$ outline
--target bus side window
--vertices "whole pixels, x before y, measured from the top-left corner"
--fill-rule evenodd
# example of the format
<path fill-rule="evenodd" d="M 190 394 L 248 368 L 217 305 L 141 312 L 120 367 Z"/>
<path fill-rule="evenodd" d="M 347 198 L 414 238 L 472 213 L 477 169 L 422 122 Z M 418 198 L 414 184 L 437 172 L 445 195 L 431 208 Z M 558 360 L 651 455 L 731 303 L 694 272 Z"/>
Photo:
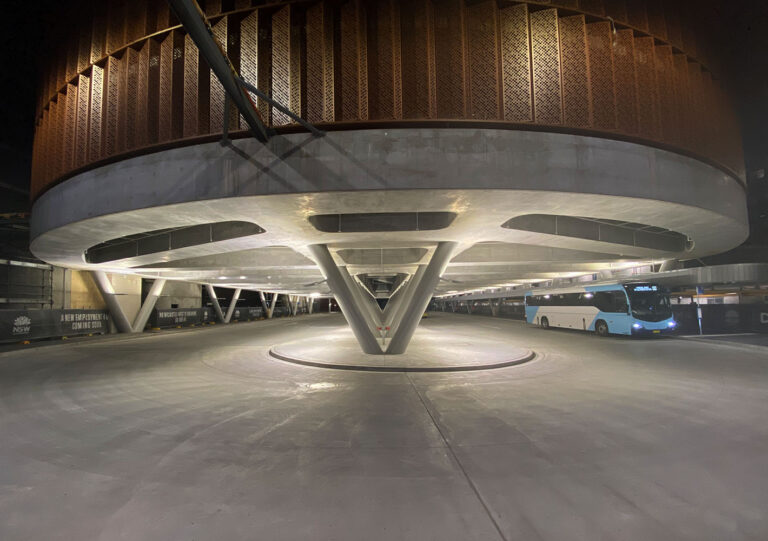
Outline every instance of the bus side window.
<path fill-rule="evenodd" d="M 594 304 L 600 311 L 605 312 L 615 312 L 615 307 L 614 298 L 611 292 L 598 292 L 594 294 Z"/>
<path fill-rule="evenodd" d="M 615 312 L 625 313 L 626 314 L 629 310 L 627 301 L 626 296 L 623 291 L 613 291 L 614 300 L 614 304 Z"/>

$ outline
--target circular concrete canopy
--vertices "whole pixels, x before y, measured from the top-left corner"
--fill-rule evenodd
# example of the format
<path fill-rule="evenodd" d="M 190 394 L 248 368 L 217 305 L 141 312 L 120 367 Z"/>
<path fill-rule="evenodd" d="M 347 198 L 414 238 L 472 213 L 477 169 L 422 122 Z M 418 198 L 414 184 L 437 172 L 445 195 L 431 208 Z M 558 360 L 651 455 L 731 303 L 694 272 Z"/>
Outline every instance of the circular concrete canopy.
<path fill-rule="evenodd" d="M 187 146 L 133 158 L 79 174 L 46 192 L 35 203 L 32 216 L 32 251 L 44 261 L 73 268 L 110 270 L 201 282 L 215 281 L 221 285 L 297 293 L 329 293 L 322 276 L 305 247 L 318 243 L 328 244 L 340 264 L 346 264 L 339 250 L 402 249 L 423 254 L 421 259 L 381 258 L 375 263 L 349 263 L 351 273 L 411 273 L 419 263 L 427 262 L 437 241 L 459 241 L 459 247 L 437 291 L 494 285 L 517 280 L 551 278 L 565 272 L 588 272 L 639 261 L 699 257 L 733 248 L 748 236 L 745 193 L 740 180 L 696 159 L 638 144 L 583 136 L 495 129 L 418 129 L 336 131 L 318 139 L 304 133 L 273 137 L 265 146 L 251 139 Z M 681 233 L 691 240 L 687 251 L 676 252 L 504 228 L 502 224 L 515 217 L 530 214 L 550 214 L 632 222 Z M 143 232 L 221 221 L 244 221 L 258 224 L 265 233 L 123 259 L 97 265 L 85 263 L 84 252 L 98 243 Z M 307 219 L 312 215 L 385 212 L 453 212 L 457 217 L 445 230 L 344 233 L 319 231 Z"/>

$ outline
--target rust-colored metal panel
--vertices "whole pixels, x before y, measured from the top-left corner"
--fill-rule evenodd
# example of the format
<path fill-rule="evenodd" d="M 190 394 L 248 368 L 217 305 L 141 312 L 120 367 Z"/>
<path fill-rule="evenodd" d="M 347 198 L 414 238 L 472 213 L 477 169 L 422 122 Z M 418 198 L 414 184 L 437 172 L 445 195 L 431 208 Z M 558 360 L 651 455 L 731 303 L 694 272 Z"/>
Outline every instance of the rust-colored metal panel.
<path fill-rule="evenodd" d="M 553 3 L 566 8 L 577 9 L 579 4 L 579 0 L 557 0 Z"/>
<path fill-rule="evenodd" d="M 256 86 L 261 89 L 272 89 L 272 21 L 267 10 L 259 10 L 260 16 L 258 21 L 257 70 L 257 82 Z M 271 107 L 265 100 L 258 99 L 256 103 L 259 112 L 264 122 L 267 124 L 272 124 Z"/>
<path fill-rule="evenodd" d="M 689 92 L 688 61 L 684 54 L 673 54 L 674 75 L 673 79 L 674 105 L 678 112 L 677 117 L 677 138 L 674 143 L 686 148 L 690 147 L 690 143 L 692 138 L 690 130 L 691 126 L 691 116 L 690 103 L 688 99 Z"/>
<path fill-rule="evenodd" d="M 617 106 L 616 114 L 617 130 L 627 134 L 636 134 L 638 130 L 637 103 L 637 90 L 635 65 L 634 38 L 632 30 L 618 30 L 613 39 L 613 58 L 616 104 Z"/>
<path fill-rule="evenodd" d="M 669 143 L 675 143 L 678 139 L 678 118 L 679 109 L 675 106 L 674 71 L 671 46 L 666 45 L 660 45 L 655 47 L 655 62 L 657 89 L 659 118 L 661 130 L 660 135 L 663 141 Z"/>
<path fill-rule="evenodd" d="M 702 115 L 706 114 L 703 106 L 702 91 L 702 77 L 701 66 L 697 63 L 691 61 L 688 65 L 688 72 L 689 90 L 688 99 L 691 111 L 690 126 L 691 133 L 690 148 L 696 152 L 701 153 L 703 145 L 703 135 L 704 133 L 702 119 Z"/>
<path fill-rule="evenodd" d="M 367 80 L 368 72 L 367 61 L 366 18 L 365 6 L 361 0 L 351 0 L 341 7 L 339 40 L 340 56 L 341 120 L 368 120 L 368 85 Z"/>
<path fill-rule="evenodd" d="M 469 112 L 472 119 L 495 119 L 502 118 L 500 94 L 500 72 L 497 9 L 494 0 L 468 5 L 466 9 L 466 26 L 469 66 L 468 70 L 469 86 Z"/>
<path fill-rule="evenodd" d="M 560 18 L 559 23 L 564 122 L 567 126 L 586 127 L 590 125 L 591 105 L 585 24 L 585 20 L 583 15 Z"/>
<path fill-rule="evenodd" d="M 590 93 L 592 102 L 591 110 L 592 114 L 591 125 L 596 128 L 612 130 L 616 128 L 616 106 L 615 89 L 613 73 L 613 57 L 612 30 L 609 22 L 597 22 L 586 24 L 588 48 Z"/>
<path fill-rule="evenodd" d="M 199 52 L 191 37 L 185 34 L 184 39 L 184 79 L 183 86 L 184 90 L 183 107 L 183 138 L 192 137 L 198 134 L 199 123 L 198 112 Z"/>
<path fill-rule="evenodd" d="M 217 77 L 211 73 L 210 78 L 210 102 L 209 133 L 223 133 L 223 127 L 224 103 L 226 97 L 224 89 Z M 228 18 L 223 16 L 212 28 L 214 37 L 226 55 L 227 50 L 227 30 Z"/>
<path fill-rule="evenodd" d="M 291 16 L 291 6 L 285 6 L 272 15 L 272 88 L 271 95 L 276 101 L 292 109 L 291 105 Z M 291 122 L 289 117 L 280 111 L 272 110 L 272 125 L 283 125 Z"/>
<path fill-rule="evenodd" d="M 138 79 L 138 53 L 132 48 L 127 48 L 123 56 L 121 66 L 123 69 L 123 75 L 120 82 L 121 100 L 119 109 L 120 117 L 120 125 L 119 129 L 120 143 L 120 150 L 124 151 L 135 148 L 137 121 L 137 109 Z"/>
<path fill-rule="evenodd" d="M 638 129 L 641 136 L 651 139 L 657 139 L 661 137 L 658 115 L 658 101 L 656 77 L 654 45 L 654 37 L 640 37 L 635 39 L 635 67 L 637 87 L 638 107 Z"/>
<path fill-rule="evenodd" d="M 65 127 L 63 141 L 63 168 L 65 173 L 74 169 L 75 165 L 76 124 L 77 122 L 77 86 L 71 84 L 67 84 L 66 89 L 66 108 Z"/>
<path fill-rule="evenodd" d="M 220 14 L 222 11 L 222 0 L 206 0 L 204 4 L 205 4 L 204 12 L 207 17 L 211 17 Z"/>
<path fill-rule="evenodd" d="M 96 161 L 101 158 L 102 144 L 102 139 L 104 120 L 104 69 L 97 65 L 93 65 L 91 73 L 91 85 L 90 108 L 88 155 L 88 161 Z"/>
<path fill-rule="evenodd" d="M 670 43 L 674 46 L 682 50 L 683 50 L 682 30 L 680 24 L 680 2 L 664 2 L 663 4 L 667 30 L 667 36 Z"/>
<path fill-rule="evenodd" d="M 108 157 L 117 153 L 119 149 L 119 134 L 120 118 L 119 111 L 121 95 L 119 89 L 121 70 L 120 65 L 121 61 L 115 57 L 111 56 L 107 59 L 106 68 L 106 112 L 104 140 L 104 157 Z"/>
<path fill-rule="evenodd" d="M 614 19 L 614 21 L 621 23 L 626 23 L 628 18 L 627 15 L 627 9 L 626 0 L 605 0 L 605 9 L 606 15 Z"/>
<path fill-rule="evenodd" d="M 239 42 L 240 50 L 239 54 L 240 68 L 239 73 L 248 83 L 256 84 L 258 80 L 258 24 L 260 12 L 257 10 L 242 18 L 240 22 L 240 38 Z M 239 122 L 239 126 L 241 130 L 246 130 L 250 128 L 244 118 L 240 117 Z M 256 98 L 252 97 L 254 103 L 256 103 Z"/>
<path fill-rule="evenodd" d="M 245 9 L 251 7 L 251 0 L 235 0 L 234 5 L 234 9 L 236 10 Z"/>
<path fill-rule="evenodd" d="M 106 35 L 108 23 L 108 18 L 107 3 L 95 3 L 91 28 L 91 39 L 89 61 L 91 64 L 103 58 L 106 54 Z"/>
<path fill-rule="evenodd" d="M 503 103 L 504 120 L 518 122 L 528 122 L 533 120 L 533 104 L 531 70 L 530 37 L 528 18 L 528 8 L 525 3 L 501 9 L 500 15 Z"/>
<path fill-rule="evenodd" d="M 626 0 L 627 10 L 627 23 L 634 27 L 642 30 L 648 33 L 648 20 L 646 0 Z"/>
<path fill-rule="evenodd" d="M 602 16 L 605 14 L 605 6 L 603 0 L 579 0 L 579 8 L 582 10 L 591 14 L 594 14 Z"/>
<path fill-rule="evenodd" d="M 682 48 L 690 57 L 698 58 L 698 52 L 696 36 L 690 17 L 683 16 L 681 19 L 681 28 Z"/>
<path fill-rule="evenodd" d="M 129 142 L 129 148 L 141 148 L 147 146 L 150 142 L 149 133 L 150 129 L 149 116 L 150 99 L 149 84 L 149 67 L 150 53 L 149 42 L 145 41 L 138 53 L 138 60 L 135 73 L 136 95 L 135 112 L 131 117 L 133 120 L 133 140 Z"/>
<path fill-rule="evenodd" d="M 82 167 L 87 163 L 88 159 L 89 119 L 90 85 L 90 78 L 81 74 L 78 78 L 77 117 L 75 167 Z"/>
<path fill-rule="evenodd" d="M 67 50 L 66 77 L 66 81 L 69 82 L 75 79 L 78 72 L 77 68 L 78 64 L 79 44 L 78 39 L 74 36 L 71 35 L 67 37 L 69 41 L 64 44 Z"/>
<path fill-rule="evenodd" d="M 126 42 L 129 43 L 136 41 L 148 34 L 147 30 L 148 16 L 148 0 L 131 0 L 126 3 Z"/>
<path fill-rule="evenodd" d="M 147 65 L 147 88 L 146 92 L 147 100 L 147 144 L 154 144 L 158 142 L 159 117 L 160 71 L 160 44 L 155 38 L 151 38 L 146 41 L 144 47 L 149 50 L 145 54 Z"/>
<path fill-rule="evenodd" d="M 112 53 L 121 47 L 125 44 L 125 19 L 124 6 L 122 2 L 113 1 L 109 3 L 107 37 L 107 53 Z"/>
<path fill-rule="evenodd" d="M 428 0 L 418 0 L 411 2 L 400 1 L 402 47 L 403 117 L 407 119 L 423 119 L 435 117 L 434 58 L 434 42 L 431 22 L 432 18 L 432 3 Z"/>
<path fill-rule="evenodd" d="M 369 40 L 368 61 L 370 86 L 369 91 L 369 116 L 373 119 L 394 119 L 402 117 L 401 67 L 400 42 L 399 5 L 395 0 L 384 0 L 370 7 L 374 10 L 370 15 L 368 24 L 369 32 Z M 310 52 L 308 49 L 308 63 Z M 308 81 L 308 94 L 310 89 Z"/>
<path fill-rule="evenodd" d="M 79 73 L 86 69 L 90 64 L 90 55 L 92 39 L 91 30 L 91 25 L 81 23 L 81 26 L 79 30 L 78 47 L 77 65 L 76 70 Z"/>
<path fill-rule="evenodd" d="M 35 131 L 35 137 L 33 147 L 33 167 L 41 148 L 49 154 L 49 161 L 50 165 L 49 178 L 57 178 L 60 165 L 60 149 L 58 133 L 60 129 L 59 124 L 58 105 L 56 101 L 52 100 L 49 104 L 47 112 L 51 127 L 48 140 L 43 148 L 39 145 L 37 129 Z M 46 114 L 44 109 L 43 114 Z"/>
<path fill-rule="evenodd" d="M 543 124 L 560 124 L 562 120 L 562 99 L 560 77 L 560 61 L 557 10 L 549 9 L 530 13 L 531 50 L 533 73 L 534 118 L 536 123 Z"/>
<path fill-rule="evenodd" d="M 701 78 L 700 101 L 704 114 L 701 115 L 702 122 L 700 126 L 702 131 L 701 147 L 701 151 L 704 156 L 713 156 L 717 153 L 717 149 L 714 143 L 714 132 L 716 128 L 712 118 L 712 111 L 714 110 L 713 95 L 713 83 L 711 73 L 702 69 Z"/>
<path fill-rule="evenodd" d="M 468 94 L 466 71 L 467 61 L 466 55 L 467 45 L 465 30 L 466 15 L 463 0 L 449 0 L 444 2 L 436 3 L 434 7 L 435 64 L 436 82 L 436 105 L 438 118 L 467 118 Z"/>
<path fill-rule="evenodd" d="M 306 11 L 306 31 L 307 65 L 306 73 L 307 83 L 307 117 L 310 122 L 332 122 L 335 117 L 335 79 L 334 28 L 332 10 L 326 3 L 321 2 L 314 5 Z"/>
<path fill-rule="evenodd" d="M 152 33 L 164 30 L 171 26 L 170 15 L 170 11 L 168 2 L 158 2 L 153 0 L 149 2 L 148 10 L 147 33 Z"/>
<path fill-rule="evenodd" d="M 169 33 L 162 41 L 160 45 L 160 69 L 159 92 L 159 116 L 158 139 L 161 143 L 172 139 L 172 112 L 173 98 L 174 38 L 173 33 Z"/>
<path fill-rule="evenodd" d="M 179 31 L 173 31 L 173 57 L 172 80 L 171 111 L 171 139 L 180 139 L 183 137 L 184 125 L 184 108 L 185 94 L 184 90 L 185 72 L 185 48 L 184 35 Z"/>
<path fill-rule="evenodd" d="M 656 37 L 666 40 L 668 36 L 667 25 L 663 0 L 646 0 L 647 6 L 647 12 L 649 32 Z"/>

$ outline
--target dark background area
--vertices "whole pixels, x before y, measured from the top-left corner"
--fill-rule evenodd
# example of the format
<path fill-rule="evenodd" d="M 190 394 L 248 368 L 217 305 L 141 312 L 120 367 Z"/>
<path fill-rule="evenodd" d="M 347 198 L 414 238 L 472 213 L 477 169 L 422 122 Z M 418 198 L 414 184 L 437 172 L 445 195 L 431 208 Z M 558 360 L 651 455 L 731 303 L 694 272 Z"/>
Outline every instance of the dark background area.
<path fill-rule="evenodd" d="M 751 261 L 768 261 L 768 167 L 768 4 L 765 0 L 719 1 L 690 1 L 702 23 L 711 28 L 711 35 L 719 55 L 720 68 L 741 117 L 748 185 L 751 235 L 745 245 L 727 254 L 707 259 L 707 263 Z M 3 124 L 0 133 L 0 257 L 33 258 L 28 251 L 28 214 L 30 207 L 28 191 L 37 82 L 37 61 L 45 55 L 44 45 L 47 34 L 65 19 L 63 11 L 73 4 L 43 0 L 6 0 L 2 7 L 7 20 L 0 50 L 0 118 Z"/>

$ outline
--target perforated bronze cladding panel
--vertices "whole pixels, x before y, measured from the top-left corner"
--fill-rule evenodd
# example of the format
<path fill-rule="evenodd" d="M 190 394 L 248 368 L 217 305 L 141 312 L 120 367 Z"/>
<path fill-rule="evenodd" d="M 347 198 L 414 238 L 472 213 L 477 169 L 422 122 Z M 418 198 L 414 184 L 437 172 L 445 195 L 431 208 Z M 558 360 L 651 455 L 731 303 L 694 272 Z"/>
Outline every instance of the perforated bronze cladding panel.
<path fill-rule="evenodd" d="M 622 132 L 628 134 L 636 134 L 638 130 L 637 105 L 637 90 L 635 64 L 634 39 L 632 30 L 619 30 L 614 36 L 613 55 L 615 88 L 617 111 L 617 128 Z"/>
<path fill-rule="evenodd" d="M 99 65 L 94 65 L 92 69 L 91 76 L 90 114 L 88 134 L 89 138 L 88 149 L 88 161 L 95 161 L 101 158 L 102 144 L 102 136 L 104 120 L 104 102 L 103 98 L 104 94 L 104 71 Z"/>
<path fill-rule="evenodd" d="M 224 102 L 226 95 L 223 87 L 218 78 L 214 76 L 210 76 L 210 102 L 209 133 L 221 133 L 223 129 Z M 214 38 L 224 52 L 226 53 L 227 47 L 227 25 L 228 19 L 224 17 L 212 27 Z"/>
<path fill-rule="evenodd" d="M 411 3 L 401 3 L 401 14 L 403 102 L 403 118 L 424 119 L 435 117 L 434 87 L 430 87 L 430 82 L 434 80 L 434 46 L 433 37 L 430 27 L 432 5 L 429 0 L 417 0 Z"/>
<path fill-rule="evenodd" d="M 612 33 L 610 23 L 606 22 L 597 22 L 586 25 L 587 35 L 589 66 L 589 76 L 592 118 L 591 125 L 596 128 L 609 129 L 616 129 L 616 104 L 613 71 L 613 56 Z"/>
<path fill-rule="evenodd" d="M 90 96 L 90 79 L 83 75 L 78 76 L 77 97 L 77 120 L 75 149 L 75 167 L 82 167 L 87 163 L 88 159 L 89 106 Z"/>
<path fill-rule="evenodd" d="M 562 79 L 564 115 L 564 123 L 571 126 L 588 127 L 590 123 L 590 115 L 591 101 L 589 89 L 589 72 L 587 59 L 585 25 L 584 17 L 580 15 L 561 18 L 559 20 L 560 45 L 562 69 Z"/>
<path fill-rule="evenodd" d="M 650 138 L 660 138 L 658 114 L 659 107 L 656 78 L 654 42 L 652 37 L 635 38 L 635 66 L 637 86 L 637 92 L 638 128 L 640 135 Z"/>
<path fill-rule="evenodd" d="M 560 78 L 560 62 L 557 13 L 555 9 L 534 12 L 530 14 L 531 42 L 531 48 L 533 72 L 533 89 L 535 121 L 542 124 L 560 124 L 562 120 L 562 102 Z"/>
<path fill-rule="evenodd" d="M 467 78 L 465 74 L 465 67 L 467 60 L 465 54 L 466 44 L 464 3 L 460 0 L 451 0 L 435 4 L 434 28 L 435 46 L 437 113 L 438 118 L 465 118 L 467 114 Z"/>
<path fill-rule="evenodd" d="M 533 120 L 533 103 L 531 73 L 530 39 L 527 4 L 516 5 L 500 10 L 500 23 L 503 93 L 503 105 L 504 119 L 509 121 L 528 122 Z"/>
<path fill-rule="evenodd" d="M 199 119 L 198 110 L 199 56 L 198 50 L 190 36 L 184 35 L 184 67 L 183 130 L 183 137 L 192 137 L 198 134 Z"/>
<path fill-rule="evenodd" d="M 470 117 L 476 119 L 497 119 L 502 117 L 500 95 L 499 51 L 497 21 L 497 11 L 494 0 L 466 6 L 467 41 L 469 48 L 469 111 Z"/>
<path fill-rule="evenodd" d="M 482 0 L 413 0 L 284 2 L 252 8 L 249 0 L 204 3 L 220 41 L 243 76 L 313 122 L 383 120 L 462 119 L 491 120 L 605 130 L 607 136 L 618 133 L 690 151 L 737 171 L 743 169 L 737 119 L 722 89 L 700 65 L 713 51 L 697 35 L 679 3 L 660 0 L 553 0 L 549 3 Z M 161 33 L 175 23 L 165 2 L 108 0 L 96 3 L 91 16 L 72 15 L 53 31 L 49 70 L 41 75 L 34 145 L 34 190 L 42 189 L 74 168 L 128 151 L 149 149 L 157 143 L 222 131 L 224 92 L 190 39 L 180 30 Z M 255 100 L 266 123 L 288 124 L 288 118 L 272 114 L 264 100 Z M 92 87 L 87 100 L 67 105 L 83 84 Z M 248 129 L 232 108 L 229 129 Z M 589 14 L 586 21 L 569 10 L 583 10 Z M 619 26 L 612 34 L 610 16 Z M 220 14 L 222 8 L 241 12 Z"/>

